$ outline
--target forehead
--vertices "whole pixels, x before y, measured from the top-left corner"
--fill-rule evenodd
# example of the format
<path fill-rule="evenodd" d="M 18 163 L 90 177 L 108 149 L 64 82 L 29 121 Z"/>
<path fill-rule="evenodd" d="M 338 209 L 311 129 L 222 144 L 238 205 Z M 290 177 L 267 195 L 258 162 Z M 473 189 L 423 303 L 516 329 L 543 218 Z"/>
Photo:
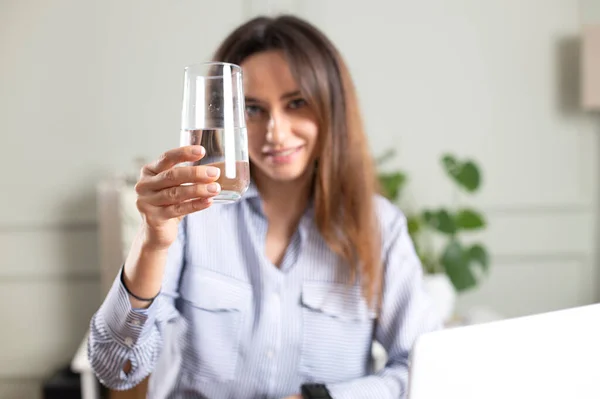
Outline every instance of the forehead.
<path fill-rule="evenodd" d="M 246 95 L 257 95 L 261 93 L 285 93 L 297 90 L 299 86 L 292 75 L 289 65 L 282 52 L 278 51 L 269 51 L 255 54 L 247 58 L 241 65 L 243 71 L 244 87 Z"/>

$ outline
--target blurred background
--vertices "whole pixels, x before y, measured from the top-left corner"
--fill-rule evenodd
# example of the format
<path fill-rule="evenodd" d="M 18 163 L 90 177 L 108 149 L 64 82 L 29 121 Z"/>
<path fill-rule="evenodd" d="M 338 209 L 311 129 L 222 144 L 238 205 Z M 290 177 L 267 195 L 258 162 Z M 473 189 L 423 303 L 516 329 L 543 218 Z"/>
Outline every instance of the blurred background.
<path fill-rule="evenodd" d="M 593 303 L 600 299 L 598 227 L 600 220 L 600 138 L 600 0 L 219 0 L 136 1 L 132 0 L 0 0 L 0 189 L 0 398 L 42 398 L 41 385 L 59 368 L 71 363 L 85 336 L 90 318 L 101 302 L 108 281 L 118 269 L 131 227 L 138 226 L 127 178 L 137 174 L 139 163 L 178 145 L 184 65 L 208 60 L 216 46 L 234 27 L 257 14 L 288 12 L 309 19 L 328 34 L 344 55 L 355 80 L 374 158 L 392 149 L 397 153 L 382 166 L 382 171 L 401 174 L 406 178 L 399 201 L 409 212 L 444 217 L 439 209 L 459 210 L 465 207 L 475 210 L 463 224 L 462 240 L 482 244 L 487 257 L 475 256 L 468 265 L 476 278 L 467 290 L 457 290 L 451 304 L 452 320 L 465 320 L 476 313 L 490 319 L 516 317 Z M 460 176 L 448 176 L 440 159 L 448 152 L 468 176 L 468 164 L 477 166 L 481 177 L 476 191 L 460 190 Z M 461 278 L 451 276 L 454 288 Z M 441 249 L 447 240 L 440 234 Z"/>

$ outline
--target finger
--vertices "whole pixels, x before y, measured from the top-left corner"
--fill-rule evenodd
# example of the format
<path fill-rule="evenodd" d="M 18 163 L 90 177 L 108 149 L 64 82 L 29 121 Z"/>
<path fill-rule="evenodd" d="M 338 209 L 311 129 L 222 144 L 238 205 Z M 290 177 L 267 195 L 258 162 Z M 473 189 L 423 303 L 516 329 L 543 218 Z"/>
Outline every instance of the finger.
<path fill-rule="evenodd" d="M 203 183 L 207 184 L 216 181 L 220 174 L 220 169 L 216 167 L 207 165 L 200 166 L 186 166 L 169 169 L 158 174 L 141 180 L 138 185 L 137 189 L 138 193 L 145 193 L 151 191 L 159 191 L 170 187 L 174 187 L 188 183 L 194 184 L 199 183 Z"/>
<path fill-rule="evenodd" d="M 186 146 L 173 149 L 164 153 L 154 162 L 143 167 L 142 172 L 143 174 L 153 176 L 173 167 L 179 163 L 197 161 L 203 157 L 206 153 L 206 151 L 202 146 L 196 145 L 191 146 Z"/>
<path fill-rule="evenodd" d="M 165 218 L 169 219 L 181 217 L 186 215 L 192 213 L 203 210 L 209 207 L 213 202 L 212 198 L 204 198 L 200 199 L 197 199 L 172 205 L 162 208 L 162 213 Z"/>
<path fill-rule="evenodd" d="M 164 189 L 148 196 L 147 197 L 146 202 L 155 206 L 162 206 L 173 205 L 182 202 L 196 199 L 213 197 L 221 191 L 221 187 L 219 183 L 214 182 L 209 184 L 200 184 L 176 186 Z"/>

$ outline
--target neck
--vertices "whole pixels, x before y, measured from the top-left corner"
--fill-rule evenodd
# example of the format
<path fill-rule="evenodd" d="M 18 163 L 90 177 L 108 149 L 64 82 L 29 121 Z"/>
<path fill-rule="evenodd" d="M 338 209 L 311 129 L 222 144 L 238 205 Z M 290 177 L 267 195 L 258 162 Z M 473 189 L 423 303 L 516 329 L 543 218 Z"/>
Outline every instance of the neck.
<path fill-rule="evenodd" d="M 312 189 L 312 174 L 306 174 L 293 181 L 282 182 L 274 181 L 258 174 L 255 174 L 254 179 L 257 188 L 260 193 L 262 199 L 264 212 L 270 221 L 284 221 L 292 224 L 297 222 L 306 209 L 309 201 Z"/>

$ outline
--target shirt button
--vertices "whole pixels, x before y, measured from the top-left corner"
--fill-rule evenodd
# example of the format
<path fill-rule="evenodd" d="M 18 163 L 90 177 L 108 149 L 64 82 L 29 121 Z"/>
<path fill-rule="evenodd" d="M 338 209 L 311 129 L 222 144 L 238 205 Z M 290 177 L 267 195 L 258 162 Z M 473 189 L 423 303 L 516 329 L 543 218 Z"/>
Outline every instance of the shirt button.
<path fill-rule="evenodd" d="M 274 352 L 272 350 L 268 350 L 270 351 L 267 351 L 266 355 L 268 359 L 272 359 L 274 355 Z"/>
<path fill-rule="evenodd" d="M 126 337 L 124 341 L 127 346 L 131 347 L 133 344 L 133 339 L 130 337 Z"/>
<path fill-rule="evenodd" d="M 135 326 L 139 326 L 141 324 L 139 320 L 135 319 L 134 319 L 131 324 Z"/>

